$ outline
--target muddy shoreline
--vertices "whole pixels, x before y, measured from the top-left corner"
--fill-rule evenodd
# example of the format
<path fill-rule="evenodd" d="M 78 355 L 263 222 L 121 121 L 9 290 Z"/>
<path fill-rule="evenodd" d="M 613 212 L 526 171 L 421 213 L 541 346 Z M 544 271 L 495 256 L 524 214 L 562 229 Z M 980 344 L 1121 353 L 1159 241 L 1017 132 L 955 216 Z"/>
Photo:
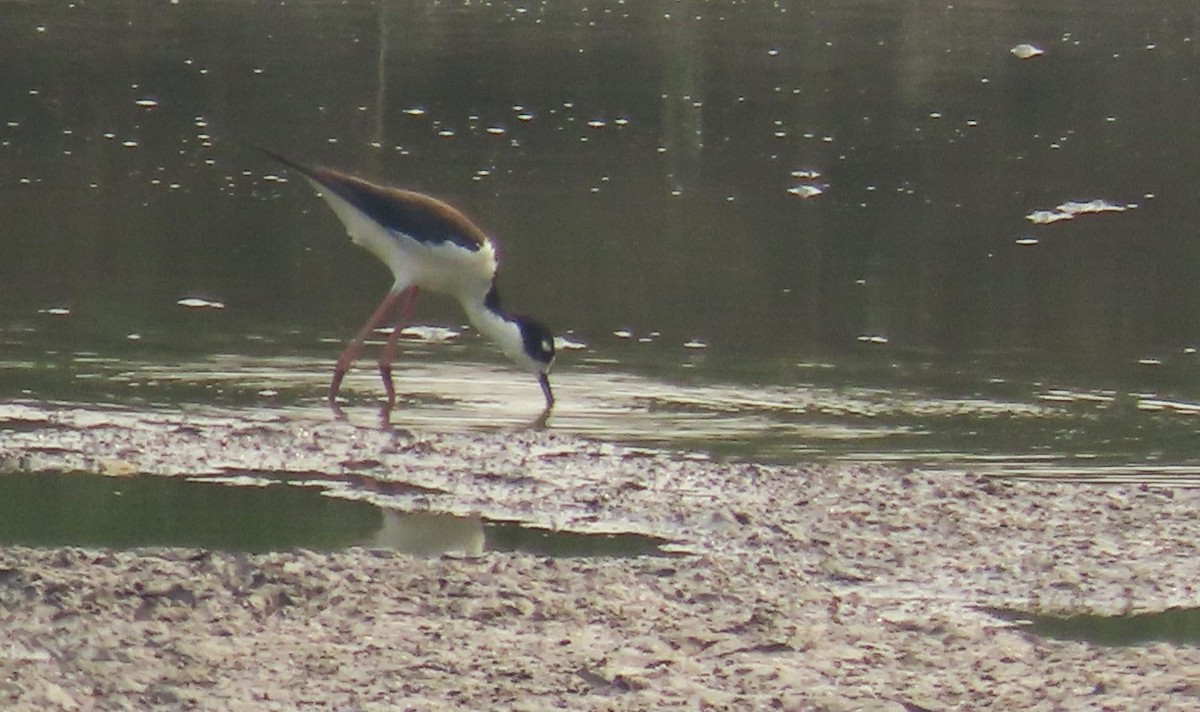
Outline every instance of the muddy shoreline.
<path fill-rule="evenodd" d="M 1129 613 L 1198 606 L 1197 491 L 1125 486 L 1028 483 L 847 465 L 804 468 L 713 462 L 699 456 L 632 449 L 544 432 L 423 436 L 276 412 L 199 409 L 182 412 L 23 402 L 0 405 L 0 467 L 6 470 L 73 470 L 122 475 L 321 474 L 402 486 L 349 487 L 334 493 L 408 511 L 472 513 L 580 532 L 636 532 L 669 538 L 675 556 L 622 559 L 551 559 L 513 552 L 423 559 L 387 550 L 300 551 L 250 555 L 189 549 L 100 550 L 0 547 L 0 706 L 17 709 L 642 709 L 664 707 L 691 709 L 1186 709 L 1200 703 L 1200 651 L 1164 643 L 1118 648 L 1036 638 L 987 613 L 991 607 L 1055 613 Z"/>

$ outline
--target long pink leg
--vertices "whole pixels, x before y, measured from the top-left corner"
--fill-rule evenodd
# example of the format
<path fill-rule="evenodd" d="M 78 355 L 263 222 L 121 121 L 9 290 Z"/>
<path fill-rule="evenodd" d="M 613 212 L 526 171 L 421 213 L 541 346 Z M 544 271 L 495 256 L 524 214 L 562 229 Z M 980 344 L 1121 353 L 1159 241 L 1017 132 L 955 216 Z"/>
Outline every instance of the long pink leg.
<path fill-rule="evenodd" d="M 387 397 L 386 409 L 390 411 L 394 406 L 395 398 L 392 375 L 392 362 L 402 327 L 411 321 L 415 301 L 419 293 L 419 288 L 415 286 L 404 290 L 405 297 L 400 304 L 398 317 L 392 322 L 393 329 L 386 342 L 380 354 L 378 361 L 379 372 L 384 385 Z"/>
<path fill-rule="evenodd" d="M 411 287 L 398 292 L 392 291 L 387 294 L 355 337 L 340 355 L 336 363 L 328 397 L 329 404 L 336 411 L 340 411 L 336 401 L 342 380 L 361 350 L 365 340 L 376 327 L 390 315 L 398 299 L 415 289 Z"/>

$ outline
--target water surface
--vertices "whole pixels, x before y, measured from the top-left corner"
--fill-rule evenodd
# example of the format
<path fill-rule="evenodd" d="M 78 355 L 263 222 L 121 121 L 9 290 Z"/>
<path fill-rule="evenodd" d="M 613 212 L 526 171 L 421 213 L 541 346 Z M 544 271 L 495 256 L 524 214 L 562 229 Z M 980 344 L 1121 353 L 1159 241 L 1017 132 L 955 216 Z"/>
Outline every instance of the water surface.
<path fill-rule="evenodd" d="M 1058 616 L 1014 611 L 995 611 L 1000 617 L 1013 621 L 1022 628 L 1037 635 L 1063 640 L 1072 640 L 1110 646 L 1146 645 L 1161 642 L 1193 646 L 1200 644 L 1200 609 L 1174 608 L 1159 612 L 1107 616 L 1091 615 Z"/>
<path fill-rule="evenodd" d="M 250 146 L 256 145 L 442 195 L 473 215 L 501 244 L 505 300 L 548 321 L 580 348 L 563 352 L 556 373 L 563 405 L 550 427 L 626 441 L 770 460 L 864 459 L 1035 476 L 1193 482 L 1200 401 L 1197 178 L 1197 13 L 1184 0 L 917 4 L 892 2 L 386 3 L 119 0 L 115 2 L 6 3 L 0 34 L 0 202 L 7 218 L 0 246 L 0 398 L 173 403 L 224 401 L 255 407 L 318 408 L 331 359 L 389 286 L 387 270 L 348 243 L 337 220 L 295 177 Z M 431 297 L 420 303 L 421 322 L 463 332 L 449 343 L 406 345 L 399 424 L 415 428 L 505 427 L 528 417 L 538 391 L 463 330 L 457 306 Z M 379 389 L 366 367 L 349 384 L 352 398 L 370 403 Z M 1022 60 L 1009 50 L 1024 42 L 1044 52 Z"/>
<path fill-rule="evenodd" d="M 0 545 L 62 546 L 122 548 L 153 546 L 179 546 L 253 552 L 295 549 L 329 550 L 354 546 L 389 548 L 419 556 L 478 555 L 486 551 L 519 552 L 558 557 L 663 555 L 665 539 L 627 533 L 583 533 L 554 531 L 507 522 L 432 512 L 404 512 L 353 499 L 325 495 L 325 485 L 318 481 L 289 484 L 264 477 L 194 478 L 133 475 L 122 476 L 53 472 L 0 473 Z"/>

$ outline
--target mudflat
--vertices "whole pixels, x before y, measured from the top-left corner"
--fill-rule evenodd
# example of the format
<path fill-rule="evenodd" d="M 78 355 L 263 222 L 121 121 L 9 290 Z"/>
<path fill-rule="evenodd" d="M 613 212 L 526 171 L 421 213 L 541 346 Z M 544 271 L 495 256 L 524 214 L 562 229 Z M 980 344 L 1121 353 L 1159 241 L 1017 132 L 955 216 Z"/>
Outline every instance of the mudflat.
<path fill-rule="evenodd" d="M 649 451 L 539 431 L 424 436 L 385 428 L 264 411 L 162 410 L 22 402 L 0 405 L 0 469 L 179 476 L 292 472 L 413 487 L 351 487 L 335 493 L 406 511 L 474 513 L 567 531 L 644 533 L 670 540 L 669 555 L 626 558 L 552 558 L 500 552 L 421 558 L 382 548 L 248 554 L 185 548 L 120 550 L 0 547 L 0 706 L 13 709 L 772 709 L 1191 709 L 1200 703 L 1200 651 L 1166 642 L 1113 648 L 1037 637 L 988 612 L 997 608 L 1046 613 L 1133 613 L 1198 606 L 1197 493 L 1187 489 L 1019 482 L 846 464 L 804 467 L 714 461 L 696 454 Z"/>

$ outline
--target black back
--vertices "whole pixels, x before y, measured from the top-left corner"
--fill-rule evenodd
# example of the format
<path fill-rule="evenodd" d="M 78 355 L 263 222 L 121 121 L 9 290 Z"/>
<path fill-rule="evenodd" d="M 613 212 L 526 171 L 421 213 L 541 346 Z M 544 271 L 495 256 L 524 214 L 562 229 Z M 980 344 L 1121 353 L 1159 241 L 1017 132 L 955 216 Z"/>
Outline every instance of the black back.
<path fill-rule="evenodd" d="M 451 243 L 471 251 L 478 251 L 487 239 L 482 230 L 457 209 L 438 199 L 413 191 L 379 185 L 360 178 L 325 168 L 305 166 L 267 149 L 261 149 L 276 160 L 297 171 L 348 203 L 388 230 L 405 235 L 417 241 L 430 244 Z"/>

